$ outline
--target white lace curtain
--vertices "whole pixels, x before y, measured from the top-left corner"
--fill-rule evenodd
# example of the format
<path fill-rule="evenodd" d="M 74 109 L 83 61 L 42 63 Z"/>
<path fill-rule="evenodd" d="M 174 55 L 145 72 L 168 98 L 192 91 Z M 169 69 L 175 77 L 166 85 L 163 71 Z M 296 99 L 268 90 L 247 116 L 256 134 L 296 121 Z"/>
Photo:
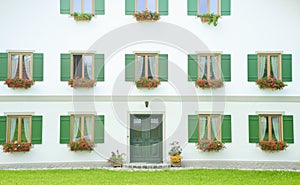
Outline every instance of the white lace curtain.
<path fill-rule="evenodd" d="M 204 79 L 203 78 L 205 74 L 207 78 L 206 70 L 205 72 L 205 66 L 207 62 L 207 57 L 203 56 L 201 56 L 200 59 L 200 79 Z"/>
<path fill-rule="evenodd" d="M 219 75 L 219 71 L 218 60 L 218 56 L 211 56 L 211 58 L 210 58 L 212 70 L 211 79 L 218 79 Z"/>
<path fill-rule="evenodd" d="M 24 129 L 25 137 L 27 142 L 30 142 L 30 122 L 29 118 L 23 118 Z"/>
<path fill-rule="evenodd" d="M 17 120 L 19 119 L 16 118 L 10 118 L 10 141 L 13 142 L 15 142 L 13 140 L 17 124 Z"/>
<path fill-rule="evenodd" d="M 218 117 L 216 116 L 212 116 L 211 119 L 211 123 L 212 131 L 214 136 L 210 138 L 212 139 L 210 140 L 220 140 L 219 136 L 218 135 L 218 125 L 219 127 L 218 121 Z"/>
<path fill-rule="evenodd" d="M 273 75 L 274 78 L 278 79 L 278 57 L 276 56 L 271 56 L 271 63 L 272 67 Z"/>
<path fill-rule="evenodd" d="M 278 142 L 280 140 L 279 131 L 280 133 L 279 128 L 279 117 L 272 117 L 272 124 L 275 137 Z"/>
<path fill-rule="evenodd" d="M 267 124 L 267 117 L 260 117 L 260 132 L 261 130 L 260 135 L 260 140 L 264 140 L 265 134 L 266 134 Z"/>
<path fill-rule="evenodd" d="M 80 129 L 79 130 L 81 119 L 80 117 L 75 117 L 74 120 L 74 128 L 73 137 L 73 141 L 76 141 L 81 137 L 77 138 L 78 133 Z"/>
<path fill-rule="evenodd" d="M 11 74 L 11 78 L 15 78 L 16 76 L 19 64 L 19 58 L 20 60 L 19 55 L 12 55 L 11 62 L 11 67 L 12 65 L 11 71 L 12 69 L 11 73 L 12 72 Z"/>
<path fill-rule="evenodd" d="M 25 68 L 25 72 L 24 70 L 23 73 L 22 78 L 25 79 L 30 79 L 30 70 L 31 56 L 29 55 L 24 55 L 23 58 L 23 64 Z"/>
<path fill-rule="evenodd" d="M 146 58 L 142 56 L 138 56 L 138 79 L 140 79 L 141 78 L 143 74 L 143 70 L 145 61 L 144 59 Z"/>
<path fill-rule="evenodd" d="M 84 56 L 84 62 L 85 70 L 87 74 L 85 74 L 85 78 L 87 79 L 91 79 L 93 78 L 92 75 L 92 56 Z M 97 75 L 96 73 L 95 75 Z"/>
<path fill-rule="evenodd" d="M 151 76 L 154 78 L 156 78 L 156 69 L 155 71 L 156 67 L 156 63 L 155 56 L 149 56 L 148 59 L 148 64 L 150 65 L 148 65 L 150 69 L 151 74 L 148 74 L 148 77 Z"/>
<path fill-rule="evenodd" d="M 207 139 L 205 138 L 204 137 L 206 130 L 207 121 L 207 117 L 200 117 L 200 140 Z"/>
<path fill-rule="evenodd" d="M 267 76 L 264 76 L 265 71 L 265 67 L 267 58 L 266 56 L 261 56 L 260 59 L 260 72 L 259 77 L 262 78 Z"/>
<path fill-rule="evenodd" d="M 86 137 L 90 140 L 92 140 L 92 117 L 85 117 L 85 123 L 86 127 L 85 127 L 87 130 L 87 136 L 84 137 Z"/>

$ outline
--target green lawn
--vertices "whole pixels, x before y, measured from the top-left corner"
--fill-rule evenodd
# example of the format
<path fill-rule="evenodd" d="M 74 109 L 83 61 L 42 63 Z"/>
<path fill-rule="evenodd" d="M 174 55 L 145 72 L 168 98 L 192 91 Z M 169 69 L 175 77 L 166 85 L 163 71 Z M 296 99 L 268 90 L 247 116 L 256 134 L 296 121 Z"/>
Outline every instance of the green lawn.
<path fill-rule="evenodd" d="M 254 171 L 232 170 L 174 170 L 152 171 L 127 171 L 101 170 L 95 169 L 93 170 L 34 170 L 24 171 L 20 170 L 14 171 L 0 171 L 0 184 L 5 184 L 9 185 L 16 184 L 27 184 L 31 185 L 40 184 L 49 184 L 53 185 L 57 184 L 61 184 L 65 185 L 70 184 L 81 184 L 85 185 L 92 184 L 139 184 L 168 184 L 172 185 L 177 184 L 191 184 L 195 185 L 200 184 L 206 184 L 235 185 L 233 184 L 242 185 L 251 185 L 249 184 L 257 185 L 261 184 L 280 185 L 286 184 L 291 185 L 295 184 L 296 185 L 300 184 L 300 172 L 274 171 Z"/>

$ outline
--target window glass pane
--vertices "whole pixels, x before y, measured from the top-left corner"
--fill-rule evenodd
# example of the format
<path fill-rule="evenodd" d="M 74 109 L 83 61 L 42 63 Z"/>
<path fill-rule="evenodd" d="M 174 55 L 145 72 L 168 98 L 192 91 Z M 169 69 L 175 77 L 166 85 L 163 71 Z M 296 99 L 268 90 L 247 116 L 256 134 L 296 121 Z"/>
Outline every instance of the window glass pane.
<path fill-rule="evenodd" d="M 152 12 L 156 12 L 156 0 L 148 0 L 148 10 Z"/>
<path fill-rule="evenodd" d="M 88 140 L 92 140 L 93 131 L 92 124 L 92 117 L 90 116 L 86 117 L 85 116 L 84 125 L 84 137 Z"/>
<path fill-rule="evenodd" d="M 211 56 L 210 59 L 210 79 L 218 79 L 219 77 L 219 73 L 218 60 L 218 56 Z"/>
<path fill-rule="evenodd" d="M 272 121 L 272 139 L 278 141 L 280 140 L 280 130 L 279 117 L 277 116 L 273 117 L 271 117 Z"/>
<path fill-rule="evenodd" d="M 30 140 L 30 119 L 28 118 L 22 118 L 21 127 L 21 141 L 24 142 L 29 142 Z"/>
<path fill-rule="evenodd" d="M 138 6 L 138 11 L 140 11 L 140 12 L 146 9 L 146 0 L 138 0 L 138 4 L 137 8 Z"/>
<path fill-rule="evenodd" d="M 271 56 L 270 59 L 271 63 L 270 68 L 270 73 L 271 77 L 273 77 L 277 79 L 278 79 L 278 57 L 276 56 Z"/>
<path fill-rule="evenodd" d="M 11 78 L 19 77 L 19 63 L 20 59 L 19 55 L 12 55 L 11 58 Z"/>
<path fill-rule="evenodd" d="M 200 59 L 200 79 L 207 79 L 207 57 L 205 56 L 201 56 Z"/>
<path fill-rule="evenodd" d="M 78 78 L 82 78 L 82 55 L 74 55 L 73 58 L 74 61 L 73 76 L 74 79 L 78 77 Z"/>
<path fill-rule="evenodd" d="M 24 55 L 22 56 L 23 60 L 22 71 L 23 69 L 22 74 L 22 79 L 30 79 L 31 67 L 30 68 L 31 62 L 31 55 Z"/>
<path fill-rule="evenodd" d="M 219 140 L 218 136 L 219 122 L 218 116 L 212 116 L 210 117 L 211 133 L 211 140 Z"/>
<path fill-rule="evenodd" d="M 138 56 L 138 70 L 137 68 L 138 72 L 138 79 L 142 78 L 140 77 L 145 77 L 145 56 Z"/>
<path fill-rule="evenodd" d="M 208 125 L 208 120 L 206 116 L 201 116 L 200 119 L 200 129 L 199 127 L 200 131 L 200 140 L 204 140 L 208 139 L 208 128 L 207 123 Z"/>
<path fill-rule="evenodd" d="M 218 0 L 210 0 L 210 13 L 218 14 Z"/>
<path fill-rule="evenodd" d="M 259 66 L 260 68 L 260 72 L 259 77 L 262 78 L 266 77 L 268 76 L 267 69 L 267 56 L 260 56 Z"/>
<path fill-rule="evenodd" d="M 157 57 L 153 56 L 149 56 L 148 59 L 148 78 L 153 79 L 151 78 L 156 78 L 156 69 L 157 71 L 156 66 L 156 60 L 155 58 Z"/>
<path fill-rule="evenodd" d="M 207 0 L 199 0 L 199 6 L 200 14 L 206 14 L 207 12 Z"/>
<path fill-rule="evenodd" d="M 74 124 L 73 137 L 73 141 L 78 141 L 81 137 L 81 117 L 74 117 Z"/>
<path fill-rule="evenodd" d="M 10 141 L 11 141 L 13 142 L 18 140 L 18 118 L 10 118 L 10 139 L 9 137 Z"/>
<path fill-rule="evenodd" d="M 92 0 L 84 0 L 84 13 L 93 13 L 92 10 Z"/>
<path fill-rule="evenodd" d="M 93 57 L 91 56 L 84 56 L 84 78 L 87 79 L 93 79 L 93 75 L 92 70 L 93 72 L 92 67 L 92 61 Z"/>
<path fill-rule="evenodd" d="M 74 13 L 75 12 L 81 13 L 81 0 L 73 0 L 74 4 L 73 2 L 74 9 Z"/>
<path fill-rule="evenodd" d="M 261 140 L 267 141 L 269 140 L 268 131 L 269 129 L 268 118 L 267 116 L 264 116 L 260 117 L 260 136 Z"/>

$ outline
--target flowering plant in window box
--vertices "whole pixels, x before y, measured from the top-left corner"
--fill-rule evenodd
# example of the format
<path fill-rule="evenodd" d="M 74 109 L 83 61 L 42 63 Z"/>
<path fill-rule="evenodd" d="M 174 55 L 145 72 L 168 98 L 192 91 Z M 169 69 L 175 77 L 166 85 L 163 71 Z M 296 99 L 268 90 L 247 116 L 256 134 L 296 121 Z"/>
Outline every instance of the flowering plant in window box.
<path fill-rule="evenodd" d="M 3 151 L 6 152 L 26 152 L 30 151 L 31 146 L 32 146 L 30 142 L 20 142 L 14 141 L 16 142 L 7 142 L 3 144 Z"/>
<path fill-rule="evenodd" d="M 222 141 L 213 140 L 215 141 L 209 140 L 202 140 L 198 142 L 197 147 L 199 149 L 205 152 L 217 152 L 224 149 L 225 148 L 224 143 L 220 142 Z"/>
<path fill-rule="evenodd" d="M 148 10 L 145 10 L 141 12 L 137 12 L 133 14 L 135 15 L 133 15 L 136 19 L 136 21 L 156 21 L 160 19 L 160 14 L 156 12 L 152 12 Z"/>
<path fill-rule="evenodd" d="M 73 16 L 75 21 L 90 21 L 92 18 L 93 14 L 83 13 L 76 13 L 76 12 L 70 15 Z"/>
<path fill-rule="evenodd" d="M 115 167 L 122 167 L 123 161 L 123 159 L 124 161 L 123 156 L 127 155 L 124 153 L 119 153 L 118 149 L 116 152 L 111 152 L 112 155 L 111 156 L 108 160 L 109 164 L 110 162 L 112 166 Z"/>
<path fill-rule="evenodd" d="M 270 141 L 260 141 L 259 144 L 260 149 L 264 151 L 278 151 L 285 150 L 288 146 L 286 142 L 272 140 Z"/>
<path fill-rule="evenodd" d="M 157 88 L 158 86 L 159 84 L 160 86 L 160 80 L 158 79 L 151 79 L 144 77 L 140 78 L 140 79 L 135 81 L 136 87 L 139 88 L 146 88 L 150 89 L 153 88 Z"/>
<path fill-rule="evenodd" d="M 277 90 L 281 90 L 286 86 L 288 85 L 286 84 L 285 84 L 280 80 L 278 80 L 272 77 L 266 78 L 268 77 L 263 77 L 265 78 L 261 78 L 256 81 L 256 83 L 259 87 L 261 89 L 268 89 Z"/>
<path fill-rule="evenodd" d="M 217 26 L 218 22 L 218 20 L 221 16 L 217 14 L 211 13 L 212 14 L 209 13 L 205 14 L 197 15 L 197 17 L 200 17 L 201 21 L 205 23 L 209 23 L 207 24 L 209 25 L 213 23 L 214 26 Z"/>
<path fill-rule="evenodd" d="M 70 147 L 71 151 L 92 151 L 94 147 L 94 145 L 89 139 L 81 138 L 77 141 L 70 142 Z"/>
<path fill-rule="evenodd" d="M 74 88 L 94 88 L 92 87 L 96 86 L 96 80 L 88 79 L 80 78 L 77 78 L 73 79 L 69 79 L 68 81 L 68 85 L 69 85 Z"/>
<path fill-rule="evenodd" d="M 34 83 L 34 81 L 33 80 L 23 79 L 18 78 L 15 78 L 11 79 L 6 79 L 4 83 L 4 84 L 8 85 L 9 88 L 22 88 L 27 89 L 31 87 Z"/>
<path fill-rule="evenodd" d="M 195 86 L 198 87 L 202 88 L 203 89 L 208 88 L 217 89 L 215 88 L 220 88 L 224 86 L 224 82 L 221 80 L 213 80 L 201 79 L 197 79 L 195 82 Z"/>

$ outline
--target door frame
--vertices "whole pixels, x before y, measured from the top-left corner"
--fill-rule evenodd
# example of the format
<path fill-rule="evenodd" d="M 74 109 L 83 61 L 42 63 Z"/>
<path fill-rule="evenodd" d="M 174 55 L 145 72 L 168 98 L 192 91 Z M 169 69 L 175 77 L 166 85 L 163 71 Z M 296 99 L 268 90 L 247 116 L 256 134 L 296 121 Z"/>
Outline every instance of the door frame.
<path fill-rule="evenodd" d="M 128 111 L 127 116 L 127 155 L 127 163 L 131 163 L 130 158 L 130 115 L 133 114 L 161 114 L 162 116 L 162 160 L 164 164 L 167 160 L 166 159 L 166 142 L 165 144 L 166 138 L 166 128 L 165 130 L 166 124 L 166 117 L 165 112 L 159 111 Z"/>

